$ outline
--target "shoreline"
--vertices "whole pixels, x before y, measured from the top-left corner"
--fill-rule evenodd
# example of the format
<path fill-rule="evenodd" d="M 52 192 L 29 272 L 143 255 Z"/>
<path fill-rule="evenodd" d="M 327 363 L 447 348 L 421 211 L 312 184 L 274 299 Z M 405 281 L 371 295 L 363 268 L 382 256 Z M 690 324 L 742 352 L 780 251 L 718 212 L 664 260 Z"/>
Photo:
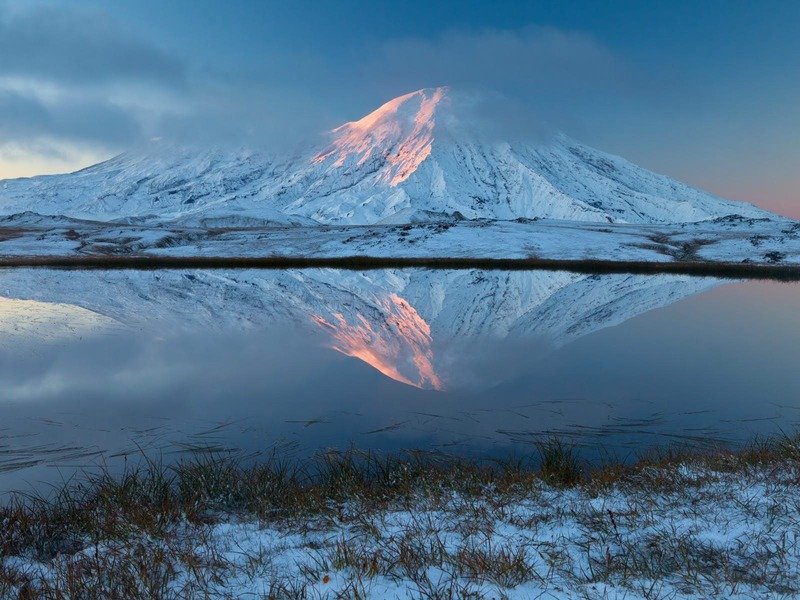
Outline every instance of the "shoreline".
<path fill-rule="evenodd" d="M 512 258 L 420 257 L 340 256 L 325 257 L 309 256 L 258 256 L 236 257 L 214 256 L 93 255 L 61 256 L 54 255 L 12 256 L 0 256 L 0 269 L 31 268 L 78 270 L 249 269 L 273 270 L 286 269 L 334 268 L 350 270 L 373 270 L 399 268 L 415 268 L 439 270 L 523 270 L 566 271 L 590 274 L 668 274 L 735 279 L 759 279 L 789 281 L 800 281 L 800 265 L 703 261 L 657 261 L 574 259 Z"/>
<path fill-rule="evenodd" d="M 46 497 L 21 497 L 0 506 L 0 597 L 222 598 L 247 596 L 269 598 L 532 598 L 596 598 L 791 597 L 800 592 L 800 503 L 800 436 L 757 440 L 739 450 L 663 449 L 628 465 L 611 462 L 588 470 L 571 447 L 555 438 L 541 443 L 533 455 L 495 464 L 432 453 L 381 455 L 355 450 L 323 453 L 300 464 L 277 454 L 251 465 L 210 454 L 170 465 L 147 459 L 115 476 L 107 472 L 72 481 Z"/>

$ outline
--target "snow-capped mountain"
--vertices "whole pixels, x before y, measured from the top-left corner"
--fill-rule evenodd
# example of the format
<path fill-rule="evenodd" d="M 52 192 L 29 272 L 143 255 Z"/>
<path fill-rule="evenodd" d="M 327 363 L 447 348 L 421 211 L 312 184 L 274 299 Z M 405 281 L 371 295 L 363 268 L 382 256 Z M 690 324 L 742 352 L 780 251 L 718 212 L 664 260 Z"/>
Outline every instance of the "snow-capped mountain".
<path fill-rule="evenodd" d="M 300 224 L 328 223 L 361 224 L 423 220 L 455 215 L 470 219 L 548 218 L 595 222 L 634 223 L 694 222 L 733 214 L 756 218 L 775 216 L 752 205 L 724 200 L 633 165 L 626 160 L 593 149 L 560 135 L 546 142 L 501 141 L 481 134 L 459 96 L 444 88 L 423 89 L 394 99 L 364 117 L 332 130 L 324 144 L 310 144 L 292 155 L 276 156 L 246 150 L 232 152 L 210 149 L 199 151 L 169 146 L 129 153 L 72 174 L 0 181 L 0 214 L 11 214 L 24 211 L 102 220 L 149 217 L 164 220 L 201 217 L 251 219 Z"/>
<path fill-rule="evenodd" d="M 363 361 L 385 375 L 406 384 L 424 388 L 444 389 L 467 385 L 488 385 L 495 381 L 475 381 L 468 362 L 503 340 L 513 339 L 532 348 L 531 360 L 578 338 L 719 285 L 721 280 L 672 275 L 590 275 L 562 272 L 528 271 L 505 272 L 473 270 L 455 271 L 391 270 L 358 272 L 329 269 L 270 271 L 69 271 L 11 269 L 0 278 L 0 296 L 30 300 L 41 309 L 69 306 L 74 313 L 93 316 L 98 323 L 114 323 L 159 336 L 184 331 L 223 332 L 232 329 L 296 326 L 337 351 Z"/>

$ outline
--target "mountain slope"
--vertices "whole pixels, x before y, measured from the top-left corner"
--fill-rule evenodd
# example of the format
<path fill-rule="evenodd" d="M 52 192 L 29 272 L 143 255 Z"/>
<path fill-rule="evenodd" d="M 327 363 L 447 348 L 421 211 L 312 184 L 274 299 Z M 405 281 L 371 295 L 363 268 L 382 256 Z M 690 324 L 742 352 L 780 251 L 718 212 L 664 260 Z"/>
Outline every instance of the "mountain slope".
<path fill-rule="evenodd" d="M 300 168 L 295 179 L 280 192 L 297 198 L 282 210 L 326 222 L 371 223 L 398 216 L 407 218 L 426 213 L 460 213 L 467 218 L 515 219 L 521 216 L 586 221 L 642 223 L 691 222 L 733 214 L 762 219 L 770 214 L 751 205 L 723 200 L 633 165 L 623 159 L 594 150 L 560 135 L 545 144 L 495 141 L 476 131 L 462 100 L 442 88 L 419 91 L 396 98 L 360 120 L 346 124 L 331 133 L 331 144 Z"/>
<path fill-rule="evenodd" d="M 471 219 L 547 218 L 594 222 L 639 223 L 693 222 L 734 214 L 756 218 L 775 217 L 751 205 L 723 200 L 560 136 L 546 143 L 503 142 L 480 132 L 462 97 L 443 88 L 420 90 L 391 100 L 367 116 L 334 129 L 323 146 L 312 145 L 292 156 L 271 156 L 247 150 L 235 152 L 165 147 L 124 155 L 72 174 L 0 182 L 0 214 L 28 211 L 102 220 L 150 216 L 163 220 L 191 217 L 235 217 L 299 223 L 370 224 L 388 220 L 394 222 L 459 215 Z"/>

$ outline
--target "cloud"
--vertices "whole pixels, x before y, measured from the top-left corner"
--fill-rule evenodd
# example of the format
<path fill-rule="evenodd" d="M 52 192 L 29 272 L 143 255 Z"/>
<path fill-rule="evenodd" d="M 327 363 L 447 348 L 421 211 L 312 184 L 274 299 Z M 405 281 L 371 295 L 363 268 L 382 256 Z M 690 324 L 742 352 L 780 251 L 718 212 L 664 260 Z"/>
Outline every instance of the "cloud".
<path fill-rule="evenodd" d="M 188 65 L 177 57 L 135 36 L 103 11 L 44 4 L 10 9 L 0 6 L 0 150 L 0 172 L 4 175 L 31 175 L 35 168 L 43 172 L 52 172 L 81 167 L 87 156 L 108 156 L 151 135 L 154 127 L 169 114 L 181 111 L 192 95 Z M 65 151 L 73 154 L 72 160 L 64 156 Z"/>
<path fill-rule="evenodd" d="M 212 69 L 198 61 L 187 61 L 134 34 L 103 10 L 49 5 L 19 6 L 13 11 L 0 5 L 0 173 L 32 174 L 30 169 L 19 167 L 27 150 L 30 165 L 52 164 L 49 173 L 63 170 L 65 163 L 61 154 L 65 148 L 77 148 L 81 156 L 116 153 L 155 136 L 186 143 L 245 143 L 286 148 L 333 122 L 319 116 L 326 113 L 322 102 L 308 94 L 308 87 L 291 77 L 284 68 L 283 77 L 271 78 L 242 73 L 236 64 Z M 13 166 L 7 159 L 13 153 Z M 77 163 L 66 168 L 86 166 Z"/>
<path fill-rule="evenodd" d="M 143 124 L 130 112 L 101 96 L 89 95 L 61 98 L 55 101 L 42 100 L 37 94 L 24 94 L 0 88 L 0 178 L 26 176 L 44 173 L 71 171 L 106 158 L 144 136 Z"/>
<path fill-rule="evenodd" d="M 384 79 L 412 87 L 426 87 L 445 84 L 456 87 L 482 87 L 505 93 L 524 94 L 557 92 L 603 88 L 619 81 L 623 72 L 619 60 L 612 52 L 589 36 L 581 33 L 558 30 L 554 28 L 529 26 L 519 30 L 450 31 L 434 39 L 404 39 L 385 42 L 372 69 L 380 69 L 385 75 Z"/>
<path fill-rule="evenodd" d="M 368 53 L 352 77 L 351 88 L 363 97 L 372 98 L 375 105 L 400 94 L 422 88 L 446 85 L 459 97 L 460 109 L 497 135 L 506 137 L 546 135 L 558 130 L 579 131 L 581 118 L 592 113 L 599 101 L 615 101 L 622 96 L 630 97 L 643 93 L 637 76 L 625 60 L 591 36 L 580 32 L 562 30 L 551 27 L 528 26 L 518 29 L 451 30 L 431 38 L 406 38 L 382 41 Z"/>
<path fill-rule="evenodd" d="M 468 103 L 469 114 L 502 136 L 535 134 L 556 129 L 571 129 L 569 121 L 578 104 L 614 88 L 624 76 L 619 59 L 589 35 L 531 26 L 518 30 L 451 31 L 432 38 L 409 38 L 361 42 L 359 53 L 322 53 L 307 49 L 282 49 L 245 68 L 230 57 L 211 67 L 196 57 L 184 58 L 138 36 L 103 10 L 61 5 L 43 4 L 0 10 L 0 134 L 4 147 L 31 151 L 29 163 L 39 165 L 66 148 L 80 148 L 79 156 L 109 155 L 155 136 L 185 143 L 246 144 L 282 151 L 346 120 L 359 117 L 390 98 L 423 87 L 448 84 L 452 89 L 483 90 L 484 103 Z M 61 160 L 46 171 L 62 171 L 65 161 Z"/>
<path fill-rule="evenodd" d="M 100 142 L 112 144 L 125 144 L 136 138 L 140 129 L 139 124 L 130 114 L 118 107 L 98 99 L 90 98 L 79 102 L 71 101 L 64 101 L 48 105 L 34 97 L 6 91 L 0 91 L 0 136 L 4 139 L 33 140 L 45 137 L 83 142 Z"/>
<path fill-rule="evenodd" d="M 91 11 L 53 6 L 39 6 L 27 11 L 18 12 L 0 11 L 0 74 L 93 85 L 123 81 L 151 81 L 163 86 L 175 87 L 185 84 L 187 76 L 186 67 L 182 62 L 160 50 L 135 38 L 102 11 Z"/>

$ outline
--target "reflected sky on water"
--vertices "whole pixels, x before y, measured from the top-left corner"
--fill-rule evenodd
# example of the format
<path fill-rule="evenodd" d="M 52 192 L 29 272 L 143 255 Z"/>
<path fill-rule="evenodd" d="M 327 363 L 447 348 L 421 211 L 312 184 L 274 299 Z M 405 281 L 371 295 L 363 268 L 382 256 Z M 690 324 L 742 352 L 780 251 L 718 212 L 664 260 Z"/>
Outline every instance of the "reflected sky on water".
<path fill-rule="evenodd" d="M 800 381 L 796 345 L 800 337 L 800 287 L 787 283 L 722 281 L 675 276 L 581 275 L 566 273 L 395 271 L 356 273 L 327 270 L 272 272 L 71 272 L 19 270 L 0 273 L 0 355 L 0 491 L 62 479 L 97 462 L 114 465 L 146 452 L 172 459 L 203 448 L 252 454 L 280 447 L 299 456 L 321 448 L 354 446 L 380 450 L 417 448 L 484 456 L 531 452 L 536 441 L 553 434 L 568 438 L 589 453 L 603 449 L 628 458 L 654 445 L 677 441 L 702 444 L 735 443 L 756 435 L 794 430 L 800 417 Z"/>

